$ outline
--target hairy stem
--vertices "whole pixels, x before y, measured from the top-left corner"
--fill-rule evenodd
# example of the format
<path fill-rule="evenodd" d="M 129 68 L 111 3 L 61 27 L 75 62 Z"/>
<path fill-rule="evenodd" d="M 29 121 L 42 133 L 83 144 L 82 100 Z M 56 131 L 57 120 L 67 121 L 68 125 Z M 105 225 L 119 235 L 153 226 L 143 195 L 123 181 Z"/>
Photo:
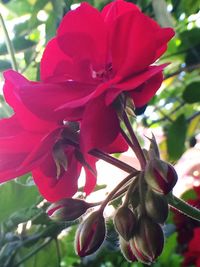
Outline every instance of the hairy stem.
<path fill-rule="evenodd" d="M 130 174 L 124 179 L 114 188 L 103 202 L 100 208 L 100 211 L 103 211 L 106 206 L 113 198 L 116 194 L 121 188 L 125 184 L 135 176 L 136 176 L 135 172 Z"/>
<path fill-rule="evenodd" d="M 140 163 L 141 167 L 141 169 L 144 169 L 146 164 L 146 160 L 143 152 L 136 136 L 133 130 L 132 125 L 131 125 L 127 115 L 124 111 L 123 117 L 124 123 L 127 128 L 128 131 L 132 142 L 132 148 L 138 159 Z"/>
<path fill-rule="evenodd" d="M 182 213 L 195 220 L 200 221 L 200 210 L 190 205 L 186 202 L 171 194 L 169 196 L 168 194 L 168 199 L 169 205 L 178 211 Z"/>
<path fill-rule="evenodd" d="M 95 149 L 90 152 L 89 153 L 94 156 L 107 162 L 115 166 L 128 173 L 139 172 L 136 169 L 129 165 L 123 162 L 118 159 L 113 157 L 106 153 L 96 149 Z"/>

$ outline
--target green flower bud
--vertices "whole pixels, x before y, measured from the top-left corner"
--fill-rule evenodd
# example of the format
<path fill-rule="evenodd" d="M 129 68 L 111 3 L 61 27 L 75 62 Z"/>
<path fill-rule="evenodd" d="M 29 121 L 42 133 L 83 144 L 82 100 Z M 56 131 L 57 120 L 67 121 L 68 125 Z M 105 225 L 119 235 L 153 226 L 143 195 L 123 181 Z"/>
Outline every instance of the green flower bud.
<path fill-rule="evenodd" d="M 146 194 L 145 199 L 145 206 L 147 214 L 153 221 L 163 224 L 166 220 L 168 215 L 168 203 L 166 197 L 163 195 L 158 194 L 149 189 Z"/>
<path fill-rule="evenodd" d="M 133 252 L 129 243 L 130 242 L 125 241 L 121 236 L 119 239 L 120 248 L 123 255 L 127 261 L 132 262 L 138 261 L 137 260 L 137 259 L 133 253 Z"/>
<path fill-rule="evenodd" d="M 122 206 L 117 210 L 117 211 L 114 217 L 114 225 L 117 232 L 127 241 L 129 241 L 132 237 L 135 229 L 136 221 L 137 220 L 135 215 L 134 214 L 128 207 Z"/>
<path fill-rule="evenodd" d="M 175 170 L 173 166 L 159 159 L 154 159 L 150 160 L 146 167 L 145 172 L 145 179 L 147 183 L 153 191 L 154 191 L 161 194 L 167 194 L 172 190 L 176 183 L 178 178 Z"/>
<path fill-rule="evenodd" d="M 130 202 L 131 200 L 131 205 L 134 211 L 140 204 L 140 199 L 139 192 L 139 188 L 137 185 L 133 190 L 132 192 Z"/>
<path fill-rule="evenodd" d="M 88 203 L 80 199 L 77 199 L 67 198 L 54 203 L 50 205 L 47 211 L 48 216 L 53 220 L 58 221 L 72 221 L 77 219 L 87 211 L 87 209 L 91 207 L 92 206 Z"/>
<path fill-rule="evenodd" d="M 164 237 L 163 232 L 159 224 L 156 223 L 152 221 L 149 217 L 145 216 L 141 216 L 139 220 L 138 225 L 137 231 L 134 236 L 132 240 L 131 238 L 130 244 L 133 252 L 139 261 L 141 261 L 147 264 L 154 262 L 156 258 L 160 255 L 163 249 L 164 243 Z"/>
<path fill-rule="evenodd" d="M 95 211 L 86 218 L 79 226 L 76 233 L 75 242 L 75 249 L 77 254 L 81 257 L 83 257 L 89 255 L 93 253 L 100 247 L 104 240 L 106 231 L 105 222 L 102 212 L 96 211 Z"/>

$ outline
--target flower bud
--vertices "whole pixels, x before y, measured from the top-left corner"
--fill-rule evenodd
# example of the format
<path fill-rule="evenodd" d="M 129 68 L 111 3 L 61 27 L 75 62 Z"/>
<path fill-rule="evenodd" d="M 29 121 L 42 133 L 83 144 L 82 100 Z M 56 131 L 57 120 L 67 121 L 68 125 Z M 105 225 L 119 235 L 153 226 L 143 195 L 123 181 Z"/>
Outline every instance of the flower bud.
<path fill-rule="evenodd" d="M 59 221 L 72 221 L 77 219 L 86 212 L 88 208 L 90 208 L 91 205 L 88 203 L 80 199 L 77 199 L 67 198 L 54 203 L 50 205 L 48 209 L 47 208 L 47 213 L 52 220 Z"/>
<path fill-rule="evenodd" d="M 117 211 L 114 218 L 114 225 L 117 232 L 127 241 L 128 241 L 132 238 L 134 231 L 136 223 L 136 217 L 132 211 L 127 207 L 123 206 L 121 206 Z"/>
<path fill-rule="evenodd" d="M 139 191 L 139 187 L 137 186 L 135 186 L 132 192 L 130 202 L 131 200 L 131 205 L 134 211 L 140 204 L 140 200 Z"/>
<path fill-rule="evenodd" d="M 76 253 L 81 257 L 83 257 L 89 255 L 93 253 L 100 247 L 104 240 L 105 236 L 106 229 L 105 226 L 105 221 L 102 212 L 96 211 L 95 211 L 86 218 L 79 226 L 76 233 L 75 244 Z"/>
<path fill-rule="evenodd" d="M 145 179 L 147 183 L 151 188 L 154 191 L 161 194 L 167 194 L 172 190 L 178 179 L 177 174 L 173 166 L 161 160 L 157 159 L 152 159 L 154 160 L 150 160 L 146 167 L 145 172 Z"/>
<path fill-rule="evenodd" d="M 152 221 L 149 217 L 145 216 L 141 216 L 138 223 L 138 227 L 133 239 L 130 240 L 130 244 L 133 252 L 137 259 L 147 264 L 154 262 L 156 258 L 160 255 L 163 249 L 164 243 L 164 237 L 163 232 L 159 224 L 156 223 Z"/>
<path fill-rule="evenodd" d="M 145 206 L 147 214 L 153 221 L 159 223 L 163 224 L 166 220 L 168 215 L 168 203 L 166 197 L 163 195 L 158 194 L 149 189 L 146 194 L 145 199 Z"/>
<path fill-rule="evenodd" d="M 154 135 L 153 134 L 152 132 L 152 138 L 148 138 L 150 142 L 149 153 L 149 157 L 150 159 L 157 158 L 159 159 L 160 157 L 159 149 Z"/>
<path fill-rule="evenodd" d="M 119 239 L 120 248 L 123 255 L 127 261 L 132 262 L 138 261 L 137 260 L 137 259 L 133 253 L 133 252 L 129 243 L 130 242 L 125 241 L 121 236 Z"/>

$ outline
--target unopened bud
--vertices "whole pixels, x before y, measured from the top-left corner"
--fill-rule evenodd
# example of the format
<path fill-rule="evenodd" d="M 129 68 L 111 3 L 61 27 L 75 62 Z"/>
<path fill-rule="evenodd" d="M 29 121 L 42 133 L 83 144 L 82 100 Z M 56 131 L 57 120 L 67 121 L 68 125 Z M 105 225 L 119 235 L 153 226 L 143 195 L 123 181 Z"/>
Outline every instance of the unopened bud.
<path fill-rule="evenodd" d="M 100 247 L 104 240 L 106 231 L 105 225 L 105 221 L 102 212 L 96 211 L 95 211 L 86 218 L 79 226 L 76 233 L 75 243 L 75 247 L 77 254 L 81 257 L 83 257 L 89 255 L 93 253 Z"/>
<path fill-rule="evenodd" d="M 146 194 L 145 199 L 145 206 L 147 214 L 153 221 L 163 224 L 166 220 L 168 215 L 168 203 L 166 197 L 166 196 L 155 193 L 150 189 L 149 189 Z"/>
<path fill-rule="evenodd" d="M 133 252 L 137 259 L 142 262 L 146 264 L 149 264 L 155 261 L 155 260 L 161 253 L 163 249 L 164 243 L 164 237 L 163 232 L 159 224 L 156 223 L 152 221 L 149 217 L 145 216 L 141 216 L 138 223 L 138 227 L 137 231 L 134 236 L 133 239 L 130 240 L 130 244 Z"/>
<path fill-rule="evenodd" d="M 151 188 L 154 191 L 161 194 L 167 194 L 172 190 L 176 183 L 178 178 L 175 170 L 173 166 L 161 160 L 157 159 L 152 159 L 154 160 L 150 160 L 146 167 L 145 172 L 145 179 L 147 183 Z"/>
<path fill-rule="evenodd" d="M 136 217 L 134 214 L 128 207 L 122 206 L 117 211 L 114 218 L 114 223 L 116 231 L 127 241 L 129 241 L 132 237 L 135 229 L 136 223 Z"/>
<path fill-rule="evenodd" d="M 119 239 L 120 248 L 122 253 L 126 260 L 130 262 L 134 262 L 138 260 L 137 259 L 133 253 L 132 249 L 131 248 L 130 243 L 126 241 L 121 237 Z"/>
<path fill-rule="evenodd" d="M 152 132 L 152 138 L 150 138 L 146 137 L 149 139 L 150 143 L 149 152 L 148 150 L 149 158 L 151 159 L 158 158 L 159 160 L 160 156 L 159 149 L 154 135 Z"/>
<path fill-rule="evenodd" d="M 140 204 L 139 188 L 138 186 L 135 186 L 133 190 L 131 195 L 131 199 L 130 199 L 133 210 L 135 210 Z"/>
<path fill-rule="evenodd" d="M 54 203 L 50 205 L 47 211 L 48 216 L 53 220 L 58 221 L 72 221 L 77 219 L 87 211 L 87 209 L 91 207 L 92 206 L 88 203 L 80 199 L 77 199 L 67 198 Z"/>

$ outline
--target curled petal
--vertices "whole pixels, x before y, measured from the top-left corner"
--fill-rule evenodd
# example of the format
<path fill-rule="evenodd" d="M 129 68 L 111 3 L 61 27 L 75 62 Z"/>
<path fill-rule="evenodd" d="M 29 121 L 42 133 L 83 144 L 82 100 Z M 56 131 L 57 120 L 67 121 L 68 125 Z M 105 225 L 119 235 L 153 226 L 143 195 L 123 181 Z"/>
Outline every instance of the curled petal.
<path fill-rule="evenodd" d="M 148 85 L 148 87 L 144 87 L 140 94 L 138 91 L 138 96 L 141 100 L 138 100 L 140 106 L 142 106 L 142 101 L 144 106 L 144 104 L 146 104 L 159 88 L 158 86 L 161 81 L 162 71 L 168 64 L 163 64 L 159 66 L 152 66 L 148 67 L 145 71 L 140 73 L 141 74 L 134 75 L 117 83 L 117 84 L 106 93 L 106 104 L 108 104 L 112 103 L 117 96 L 122 92 L 125 91 L 129 91 L 131 94 L 135 89 L 139 88 L 144 84 Z M 151 79 L 151 77 L 154 82 L 151 87 L 151 85 L 147 81 Z M 155 79 L 152 77 L 156 76 L 156 78 Z M 147 95 L 147 97 L 144 96 Z M 144 100 L 141 99 L 144 98 Z M 155 89 L 154 87 L 155 84 Z M 146 91 L 149 90 L 148 92 Z"/>
<path fill-rule="evenodd" d="M 163 79 L 163 76 L 161 72 L 151 78 L 134 90 L 130 91 L 130 95 L 132 98 L 136 107 L 141 107 L 151 100 L 151 99 L 155 94 L 160 87 L 162 83 Z"/>

